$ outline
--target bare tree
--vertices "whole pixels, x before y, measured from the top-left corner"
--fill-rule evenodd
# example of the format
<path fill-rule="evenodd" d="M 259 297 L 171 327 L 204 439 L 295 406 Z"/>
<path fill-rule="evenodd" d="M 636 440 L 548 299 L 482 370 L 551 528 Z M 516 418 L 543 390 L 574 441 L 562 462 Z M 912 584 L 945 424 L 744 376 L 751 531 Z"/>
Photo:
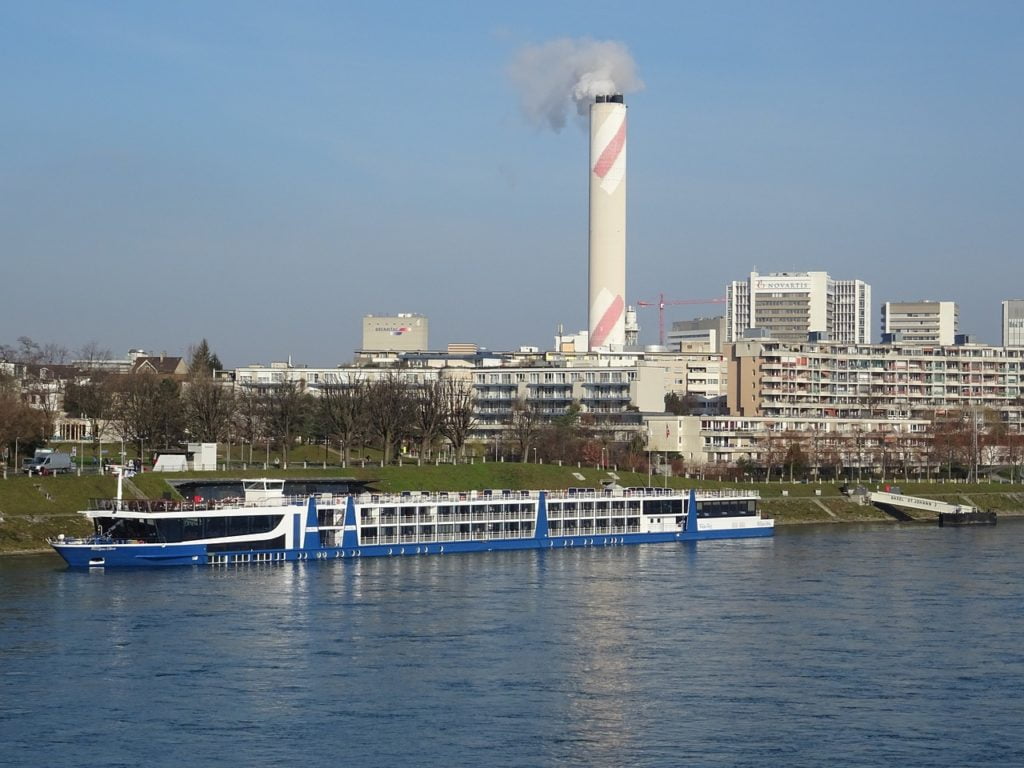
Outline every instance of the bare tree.
<path fill-rule="evenodd" d="M 805 448 L 805 435 L 799 432 L 794 432 L 789 434 L 784 446 L 783 463 L 788 466 L 789 476 L 789 482 L 793 483 L 796 475 L 805 473 L 808 465 L 808 460 Z"/>
<path fill-rule="evenodd" d="M 320 404 L 322 417 L 328 433 L 337 437 L 341 443 L 343 463 L 348 464 L 351 459 L 351 451 L 354 445 L 363 438 L 367 429 L 367 415 L 366 411 L 367 387 L 364 382 L 350 375 L 346 381 L 329 380 L 322 386 Z"/>
<path fill-rule="evenodd" d="M 309 411 L 308 405 L 309 397 L 294 380 L 272 384 L 264 390 L 261 398 L 266 426 L 269 433 L 279 439 L 281 445 L 283 463 L 287 465 L 290 446 L 298 435 L 303 431 L 304 421 Z"/>
<path fill-rule="evenodd" d="M 933 454 L 939 464 L 946 463 L 947 479 L 951 478 L 954 467 L 968 468 L 971 463 L 971 426 L 969 413 L 960 409 L 943 412 L 936 412 L 932 417 L 933 433 Z"/>
<path fill-rule="evenodd" d="M 75 352 L 75 361 L 78 366 L 87 370 L 91 370 L 97 367 L 97 364 L 111 360 L 112 355 L 110 349 L 101 347 L 97 341 L 90 341 L 85 344 Z"/>
<path fill-rule="evenodd" d="M 863 423 L 856 423 L 850 435 L 850 446 L 853 455 L 856 459 L 857 473 L 857 478 L 859 483 L 863 478 L 864 459 L 867 454 L 870 458 L 870 443 L 869 432 Z"/>
<path fill-rule="evenodd" d="M 184 423 L 192 438 L 201 442 L 217 442 L 228 437 L 235 416 L 236 402 L 234 393 L 231 388 L 200 372 L 191 376 L 184 388 L 182 396 Z"/>
<path fill-rule="evenodd" d="M 535 443 L 539 436 L 542 424 L 541 415 L 535 404 L 530 403 L 521 398 L 513 404 L 508 433 L 513 442 L 517 447 L 521 462 L 527 462 L 530 448 Z"/>
<path fill-rule="evenodd" d="M 975 481 L 978 482 L 977 473 L 978 467 L 991 467 L 1000 463 L 1000 458 L 1005 452 L 1006 437 L 1009 427 L 1007 423 L 1001 418 L 999 411 L 989 407 L 973 409 L 972 418 L 972 427 L 976 438 L 973 451 L 974 455 Z"/>
<path fill-rule="evenodd" d="M 877 466 L 880 470 L 880 481 L 885 482 L 889 467 L 890 449 L 890 435 L 882 428 L 877 428 L 870 431 L 868 435 L 869 453 L 872 464 L 872 471 Z"/>
<path fill-rule="evenodd" d="M 67 359 L 68 353 L 67 348 L 55 343 L 39 344 L 29 337 L 22 336 L 17 339 L 17 346 L 13 347 L 7 346 L 0 346 L 0 359 L 6 359 L 27 364 L 63 364 Z"/>
<path fill-rule="evenodd" d="M 782 464 L 785 454 L 781 433 L 773 428 L 774 424 L 766 421 L 764 436 L 761 444 L 760 459 L 766 470 L 766 482 L 770 482 L 774 466 Z"/>
<path fill-rule="evenodd" d="M 891 435 L 893 474 L 894 480 L 901 467 L 904 481 L 909 481 L 910 466 L 914 461 L 914 453 L 915 441 L 913 435 L 904 431 L 896 431 Z"/>
<path fill-rule="evenodd" d="M 243 441 L 249 444 L 249 453 L 248 460 L 251 464 L 253 457 L 253 446 L 257 439 L 266 435 L 264 412 L 261 393 L 254 388 L 246 386 L 235 393 L 235 400 L 236 404 L 233 423 L 233 431 L 240 435 Z M 245 460 L 243 448 L 243 460 Z"/>
<path fill-rule="evenodd" d="M 442 379 L 444 410 L 444 416 L 441 427 L 442 432 L 451 444 L 456 456 L 463 456 L 467 438 L 476 424 L 475 406 L 476 402 L 474 389 L 468 381 L 451 378 Z"/>
<path fill-rule="evenodd" d="M 820 456 L 821 467 L 824 468 L 826 465 L 832 468 L 833 474 L 835 479 L 840 479 L 843 468 L 842 436 L 835 432 L 828 434 L 825 438 Z"/>
<path fill-rule="evenodd" d="M 88 420 L 90 425 L 90 433 L 95 440 L 99 438 L 112 414 L 114 399 L 114 379 L 109 375 L 96 370 L 89 372 L 88 378 L 80 378 L 67 384 L 64 395 L 64 409 L 69 415 Z"/>
<path fill-rule="evenodd" d="M 177 444 L 183 436 L 182 431 L 180 389 L 177 381 L 148 374 L 122 376 L 115 380 L 111 413 L 111 422 L 116 432 L 124 441 L 137 443 L 141 456 L 146 445 L 164 447 Z"/>
<path fill-rule="evenodd" d="M 410 386 L 392 372 L 369 384 L 366 393 L 366 412 L 370 431 L 380 440 L 384 464 L 390 463 L 400 439 L 409 428 L 413 417 L 415 402 Z"/>
<path fill-rule="evenodd" d="M 419 457 L 429 459 L 432 445 L 442 433 L 442 429 L 445 416 L 445 409 L 444 384 L 439 378 L 425 383 L 416 389 L 412 424 L 419 443 Z"/>

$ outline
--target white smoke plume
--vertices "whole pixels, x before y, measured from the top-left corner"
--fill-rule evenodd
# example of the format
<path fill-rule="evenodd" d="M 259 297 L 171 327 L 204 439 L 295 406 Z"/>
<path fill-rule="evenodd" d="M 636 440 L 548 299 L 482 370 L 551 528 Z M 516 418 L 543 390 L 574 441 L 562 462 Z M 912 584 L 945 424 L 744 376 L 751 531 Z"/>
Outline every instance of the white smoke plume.
<path fill-rule="evenodd" d="M 540 125 L 547 125 L 557 132 L 564 128 L 570 108 L 574 105 L 578 115 L 586 115 L 594 96 L 633 92 L 644 87 L 636 72 L 636 65 L 624 44 L 616 41 L 597 41 L 589 39 L 558 39 L 536 45 L 528 45 L 518 52 L 508 67 L 508 75 L 519 91 L 523 110 L 530 121 Z"/>

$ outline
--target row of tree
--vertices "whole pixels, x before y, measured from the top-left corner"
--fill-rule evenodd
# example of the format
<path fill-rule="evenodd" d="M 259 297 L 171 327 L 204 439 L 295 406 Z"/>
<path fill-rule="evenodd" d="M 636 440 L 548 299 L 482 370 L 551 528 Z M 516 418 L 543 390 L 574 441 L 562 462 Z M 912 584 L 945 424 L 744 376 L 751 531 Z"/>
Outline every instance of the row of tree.
<path fill-rule="evenodd" d="M 992 413 L 957 410 L 933 415 L 929 433 L 873 430 L 853 430 L 842 433 L 811 431 L 768 431 L 756 449 L 754 457 L 741 460 L 733 473 L 771 480 L 775 477 L 793 479 L 837 478 L 860 479 L 864 477 L 899 478 L 944 476 L 948 478 L 977 479 L 980 468 L 1008 465 L 1015 476 L 1024 462 L 1024 434 L 1009 427 Z"/>
<path fill-rule="evenodd" d="M 63 405 L 70 416 L 88 419 L 93 436 L 108 432 L 143 449 L 173 446 L 183 441 L 242 443 L 252 447 L 264 443 L 273 444 L 287 462 L 289 449 L 298 442 L 327 442 L 340 447 L 344 461 L 350 461 L 352 450 L 370 447 L 379 449 L 385 462 L 392 461 L 400 447 L 415 444 L 421 456 L 430 457 L 443 437 L 456 453 L 462 453 L 474 423 L 473 394 L 469 384 L 447 378 L 413 387 L 391 374 L 372 381 L 356 380 L 326 384 L 317 388 L 317 397 L 296 381 L 235 388 L 231 383 L 216 379 L 211 368 L 197 363 L 194 355 L 186 381 L 151 374 L 121 375 L 95 373 L 65 388 Z"/>
<path fill-rule="evenodd" d="M 93 340 L 73 350 L 57 343 L 49 342 L 38 342 L 27 336 L 21 336 L 12 344 L 0 344 L 0 361 L 30 365 L 39 365 L 68 364 L 71 360 L 87 365 L 98 362 L 107 361 L 112 357 L 110 349 L 102 346 Z"/>
<path fill-rule="evenodd" d="M 495 445 L 495 451 L 504 454 L 507 447 L 514 458 L 522 461 L 533 460 L 570 465 L 613 466 L 638 471 L 647 471 L 647 456 L 645 452 L 645 442 L 641 433 L 636 432 L 631 440 L 625 442 L 612 440 L 607 429 L 611 420 L 607 415 L 602 425 L 597 424 L 592 414 L 583 413 L 578 403 L 574 403 L 564 412 L 552 418 L 540 410 L 536 404 L 520 400 L 513 405 L 511 416 L 503 431 L 504 446 Z M 615 418 L 622 418 L 622 414 L 616 414 Z"/>

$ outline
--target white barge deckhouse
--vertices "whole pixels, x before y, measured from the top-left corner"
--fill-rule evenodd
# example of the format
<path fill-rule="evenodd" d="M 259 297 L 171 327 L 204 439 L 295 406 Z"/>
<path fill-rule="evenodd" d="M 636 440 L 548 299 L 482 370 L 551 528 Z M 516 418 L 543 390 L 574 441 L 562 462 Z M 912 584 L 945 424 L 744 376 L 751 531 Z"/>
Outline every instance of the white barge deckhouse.
<path fill-rule="evenodd" d="M 760 517 L 757 491 L 687 491 L 665 488 L 579 488 L 560 491 L 495 491 L 332 494 L 285 497 L 283 479 L 243 480 L 243 498 L 199 502 L 160 500 L 96 500 L 83 514 L 94 523 L 95 535 L 79 538 L 59 536 L 49 542 L 71 567 L 214 565 L 336 559 L 373 556 L 401 556 L 499 550 L 603 546 L 773 535 L 774 521 Z"/>

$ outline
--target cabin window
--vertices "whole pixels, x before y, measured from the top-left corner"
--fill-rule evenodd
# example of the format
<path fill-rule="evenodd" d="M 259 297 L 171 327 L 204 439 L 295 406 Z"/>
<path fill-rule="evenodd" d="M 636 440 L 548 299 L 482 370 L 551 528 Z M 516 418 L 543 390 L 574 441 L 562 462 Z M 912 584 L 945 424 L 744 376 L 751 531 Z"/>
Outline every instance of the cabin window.
<path fill-rule="evenodd" d="M 168 542 L 193 541 L 206 538 L 243 536 L 267 533 L 273 530 L 281 521 L 282 515 L 246 515 L 244 516 L 224 516 L 204 518 L 178 518 L 164 519 L 156 521 L 160 540 Z"/>
<path fill-rule="evenodd" d="M 644 514 L 671 517 L 683 514 L 683 503 L 681 499 L 648 499 L 643 501 L 644 509 Z"/>

